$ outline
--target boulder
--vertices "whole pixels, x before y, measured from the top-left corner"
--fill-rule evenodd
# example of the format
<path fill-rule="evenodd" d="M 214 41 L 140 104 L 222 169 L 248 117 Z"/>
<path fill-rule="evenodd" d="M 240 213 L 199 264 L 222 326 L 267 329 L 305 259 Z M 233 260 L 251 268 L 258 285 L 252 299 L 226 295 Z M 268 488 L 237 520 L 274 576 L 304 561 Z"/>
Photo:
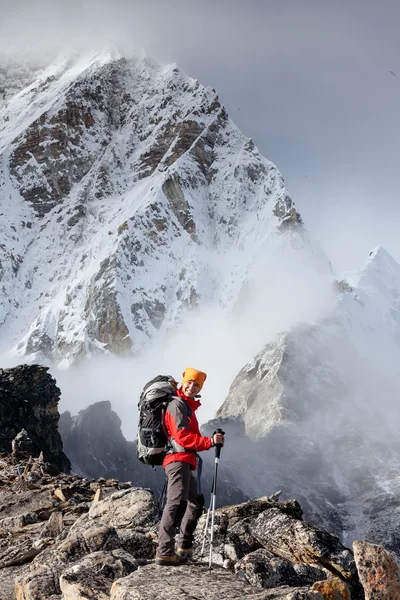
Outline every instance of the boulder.
<path fill-rule="evenodd" d="M 325 600 L 351 600 L 351 596 L 349 588 L 345 582 L 336 577 L 328 580 L 316 582 L 312 587 L 312 590 L 320 592 Z"/>
<path fill-rule="evenodd" d="M 35 600 L 50 599 L 56 596 L 58 600 L 60 592 L 58 572 L 47 565 L 40 565 L 30 572 L 23 576 L 18 577 L 15 582 L 15 594 L 16 600 Z"/>
<path fill-rule="evenodd" d="M 292 563 L 302 563 L 330 571 L 335 575 L 340 573 L 343 578 L 351 582 L 358 581 L 353 555 L 350 550 L 341 545 L 337 537 L 306 524 L 301 518 L 302 512 L 297 501 L 271 502 L 267 497 L 253 501 L 246 502 L 236 506 L 217 509 L 215 515 L 214 529 L 213 562 L 226 567 L 232 567 L 245 556 L 260 549 L 264 549 Z M 206 516 L 202 515 L 196 534 L 195 556 L 199 557 L 205 528 Z M 208 556 L 210 535 L 206 535 L 205 555 Z"/>
<path fill-rule="evenodd" d="M 360 580 L 363 586 L 365 594 L 365 600 L 398 600 L 400 597 L 400 570 L 398 561 L 393 553 L 379 546 L 365 542 L 355 541 L 353 544 L 354 556 L 356 563 Z"/>
<path fill-rule="evenodd" d="M 322 569 L 303 564 L 296 564 L 275 555 L 266 550 L 258 550 L 247 555 L 235 564 L 235 571 L 238 576 L 246 580 L 253 586 L 269 589 L 284 585 L 294 586 L 292 587 L 311 585 L 318 581 L 326 579 L 327 575 Z"/>
<path fill-rule="evenodd" d="M 247 554 L 263 547 L 262 543 L 254 536 L 251 530 L 251 523 L 259 514 L 272 507 L 276 507 L 285 514 L 289 515 L 296 519 L 301 519 L 302 509 L 296 500 L 280 502 L 272 501 L 266 497 L 259 498 L 235 505 L 218 508 L 215 515 L 213 563 L 233 567 L 235 563 Z M 200 518 L 195 535 L 196 542 L 195 547 L 195 556 L 199 557 L 199 553 L 202 545 L 206 521 L 206 514 Z M 206 535 L 205 554 L 209 554 L 209 535 Z"/>
<path fill-rule="evenodd" d="M 143 534 L 129 529 L 124 529 L 120 530 L 117 530 L 117 533 L 121 547 L 131 555 L 136 558 L 152 559 L 155 555 L 156 547 L 156 543 L 151 540 L 150 538 Z"/>
<path fill-rule="evenodd" d="M 343 546 L 337 537 L 309 525 L 282 512 L 277 508 L 272 508 L 263 512 L 255 519 L 251 521 L 249 529 L 254 538 L 258 540 L 262 546 L 274 554 L 293 562 L 301 562 L 313 565 L 319 565 L 326 568 L 335 574 L 339 573 L 345 579 L 351 581 L 357 580 L 356 566 L 351 551 Z"/>
<path fill-rule="evenodd" d="M 90 554 L 63 573 L 60 578 L 60 588 L 64 595 L 64 600 L 109 600 L 109 593 L 113 581 L 129 574 L 136 570 L 138 566 L 137 561 L 131 557 L 128 553 L 120 549 L 117 549 L 110 552 L 105 552 L 101 551 Z"/>
<path fill-rule="evenodd" d="M 124 490 L 118 491 L 93 505 L 90 509 L 89 514 L 89 519 L 99 519 L 104 523 L 117 528 L 121 528 L 128 527 L 132 528 L 144 525 L 150 526 L 158 520 L 159 514 L 158 505 L 151 490 L 140 488 L 131 488 Z"/>
<path fill-rule="evenodd" d="M 8 546 L 5 551 L 0 549 L 0 569 L 3 568 L 22 564 L 30 562 L 43 550 L 43 546 L 38 545 L 36 548 L 33 544 L 31 540 L 27 539 L 27 540 L 14 546 Z"/>
<path fill-rule="evenodd" d="M 49 520 L 45 524 L 42 528 L 41 533 L 41 537 L 57 538 L 63 530 L 64 525 L 63 524 L 63 517 L 61 512 L 53 512 L 50 516 Z"/>

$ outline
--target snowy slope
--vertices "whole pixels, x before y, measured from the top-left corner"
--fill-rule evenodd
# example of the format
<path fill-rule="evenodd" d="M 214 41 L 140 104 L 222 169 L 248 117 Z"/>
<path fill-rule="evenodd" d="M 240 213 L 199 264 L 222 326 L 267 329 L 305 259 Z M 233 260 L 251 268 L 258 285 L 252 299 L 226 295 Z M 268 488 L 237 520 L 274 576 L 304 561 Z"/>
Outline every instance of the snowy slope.
<path fill-rule="evenodd" d="M 234 483 L 250 494 L 271 493 L 274 486 L 303 499 L 309 518 L 340 534 L 348 544 L 355 538 L 381 543 L 400 552 L 400 537 L 397 524 L 400 513 L 400 466 L 398 433 L 400 428 L 398 401 L 400 386 L 400 265 L 382 248 L 376 248 L 363 266 L 354 273 L 348 273 L 339 286 L 340 292 L 332 309 L 313 324 L 300 324 L 283 333 L 267 345 L 239 373 L 218 413 L 220 417 L 234 417 L 242 421 L 247 435 L 257 443 L 258 451 L 254 452 L 254 441 L 247 440 L 238 456 L 233 448 L 231 460 L 239 464 L 243 460 L 246 466 L 238 469 L 239 477 Z M 251 450 L 251 469 L 248 459 Z"/>
<path fill-rule="evenodd" d="M 244 136 L 229 118 L 215 91 L 186 76 L 175 65 L 161 66 L 145 57 L 127 60 L 109 51 L 90 55 L 62 57 L 43 71 L 30 85 L 14 95 L 0 111 L 0 204 L 1 208 L 0 277 L 2 292 L 0 307 L 1 350 L 32 360 L 48 360 L 67 365 L 83 356 L 107 352 L 119 354 L 141 351 L 155 335 L 172 329 L 187 311 L 213 305 L 233 310 L 248 282 L 261 277 L 271 256 L 291 258 L 294 248 L 299 261 L 313 271 L 331 276 L 329 261 L 308 237 L 276 166 L 261 156 L 251 140 Z"/>

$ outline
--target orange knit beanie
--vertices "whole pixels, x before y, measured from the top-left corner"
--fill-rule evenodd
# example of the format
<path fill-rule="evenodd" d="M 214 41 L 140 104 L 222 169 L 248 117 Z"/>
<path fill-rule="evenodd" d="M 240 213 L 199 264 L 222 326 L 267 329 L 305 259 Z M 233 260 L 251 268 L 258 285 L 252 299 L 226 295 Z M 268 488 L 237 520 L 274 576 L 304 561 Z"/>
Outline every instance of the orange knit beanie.
<path fill-rule="evenodd" d="M 190 381 L 194 381 L 200 386 L 200 390 L 201 390 L 203 386 L 207 376 L 205 373 L 200 371 L 189 367 L 185 369 L 185 370 L 182 374 L 183 378 L 181 384 L 182 386 L 185 382 Z"/>

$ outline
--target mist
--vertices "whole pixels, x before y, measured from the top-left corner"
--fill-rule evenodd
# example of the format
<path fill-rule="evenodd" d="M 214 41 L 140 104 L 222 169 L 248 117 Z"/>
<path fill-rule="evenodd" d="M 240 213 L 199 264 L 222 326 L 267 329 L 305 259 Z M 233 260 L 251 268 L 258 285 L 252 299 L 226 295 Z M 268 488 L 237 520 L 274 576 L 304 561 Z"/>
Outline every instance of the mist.
<path fill-rule="evenodd" d="M 241 435 L 236 424 L 223 423 L 228 432 L 221 469 L 233 483 L 252 497 L 268 496 L 282 489 L 282 499 L 297 497 L 304 511 L 306 521 L 325 528 L 341 537 L 343 543 L 348 546 L 356 539 L 382 544 L 398 551 L 398 536 L 393 516 L 400 504 L 399 449 L 398 433 L 400 424 L 398 405 L 400 382 L 400 348 L 398 335 L 399 311 L 380 297 L 372 286 L 367 293 L 357 290 L 337 298 L 331 307 L 314 322 L 292 324 L 282 344 L 266 348 L 238 379 L 225 408 L 224 417 L 229 414 L 229 407 L 244 406 L 244 427 Z"/>
<path fill-rule="evenodd" d="M 313 322 L 331 306 L 334 296 L 332 275 L 321 276 L 312 264 L 304 260 L 304 255 L 276 254 L 272 253 L 264 261 L 261 273 L 257 272 L 248 284 L 244 295 L 232 310 L 222 307 L 209 306 L 186 314 L 177 328 L 173 330 L 168 329 L 155 336 L 143 352 L 131 358 L 119 358 L 112 356 L 93 357 L 65 371 L 52 367 L 51 371 L 62 391 L 60 411 L 68 410 L 73 414 L 97 401 L 110 400 L 114 411 L 121 417 L 124 436 L 130 440 L 136 438 L 137 406 L 141 390 L 146 382 L 159 374 L 173 375 L 179 382 L 182 373 L 188 365 L 207 372 L 207 379 L 202 392 L 202 405 L 198 412 L 199 423 L 203 423 L 212 418 L 228 394 L 232 381 L 248 361 L 269 341 L 278 333 L 287 329 L 297 322 Z"/>

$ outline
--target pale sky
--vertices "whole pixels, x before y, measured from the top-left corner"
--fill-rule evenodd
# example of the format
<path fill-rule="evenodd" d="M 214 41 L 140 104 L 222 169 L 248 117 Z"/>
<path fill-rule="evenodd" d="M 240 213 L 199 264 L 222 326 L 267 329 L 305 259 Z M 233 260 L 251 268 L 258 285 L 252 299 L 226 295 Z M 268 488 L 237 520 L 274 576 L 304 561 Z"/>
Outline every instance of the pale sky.
<path fill-rule="evenodd" d="M 80 43 L 104 45 L 114 41 L 122 51 L 131 52 L 141 48 L 161 62 L 175 62 L 190 75 L 217 90 L 231 117 L 246 135 L 252 137 L 261 152 L 278 166 L 310 233 L 318 239 L 339 272 L 356 267 L 365 260 L 373 246 L 382 245 L 400 262 L 398 171 L 400 143 L 400 3 L 396 0 L 172 0 L 15 0 L 0 0 L 0 49 L 32 53 L 47 52 L 61 44 Z"/>

